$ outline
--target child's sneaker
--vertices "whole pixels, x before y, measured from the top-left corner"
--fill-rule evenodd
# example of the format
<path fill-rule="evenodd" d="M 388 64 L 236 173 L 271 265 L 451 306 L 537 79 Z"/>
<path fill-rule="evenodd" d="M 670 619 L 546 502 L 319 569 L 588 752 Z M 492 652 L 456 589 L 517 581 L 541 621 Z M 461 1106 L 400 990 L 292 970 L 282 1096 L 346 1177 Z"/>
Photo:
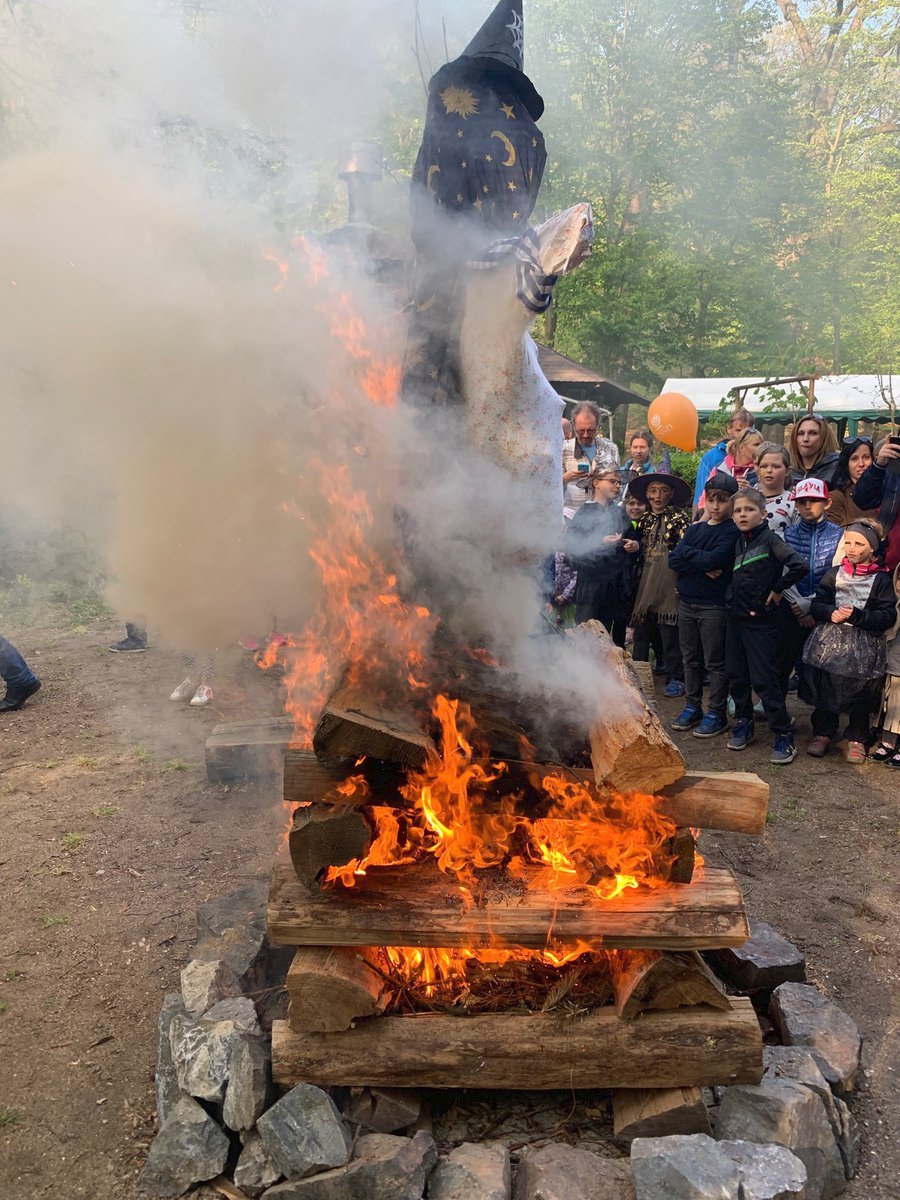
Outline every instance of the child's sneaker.
<path fill-rule="evenodd" d="M 807 754 L 813 757 L 822 758 L 826 755 L 831 742 L 831 738 L 823 735 L 819 735 L 812 738 L 807 748 Z"/>
<path fill-rule="evenodd" d="M 687 705 L 683 710 L 671 723 L 671 728 L 676 731 L 687 731 L 700 724 L 703 719 L 702 709 L 698 706 L 692 705 Z"/>
<path fill-rule="evenodd" d="M 776 735 L 773 752 L 770 757 L 770 762 L 777 765 L 786 765 L 792 762 L 796 755 L 796 748 L 793 733 Z"/>
<path fill-rule="evenodd" d="M 190 678 L 186 678 L 174 689 L 169 698 L 172 701 L 177 702 L 189 699 L 192 695 L 194 690 L 194 686 Z"/>
<path fill-rule="evenodd" d="M 727 744 L 728 750 L 743 751 L 749 744 L 755 740 L 755 729 L 754 722 L 750 719 L 739 719 L 735 725 Z"/>
<path fill-rule="evenodd" d="M 854 765 L 863 765 L 866 761 L 866 751 L 863 743 L 856 741 L 848 741 L 845 756 L 847 763 Z"/>
<path fill-rule="evenodd" d="M 190 701 L 190 705 L 194 707 L 202 707 L 208 705 L 214 696 L 212 690 L 209 686 L 200 684 Z"/>
<path fill-rule="evenodd" d="M 706 714 L 698 727 L 693 730 L 693 736 L 697 738 L 711 738 L 719 735 L 726 731 L 728 727 L 728 723 L 725 717 L 711 712 Z"/>
<path fill-rule="evenodd" d="M 666 698 L 682 698 L 685 694 L 685 684 L 676 680 L 672 680 L 667 685 L 663 693 Z"/>

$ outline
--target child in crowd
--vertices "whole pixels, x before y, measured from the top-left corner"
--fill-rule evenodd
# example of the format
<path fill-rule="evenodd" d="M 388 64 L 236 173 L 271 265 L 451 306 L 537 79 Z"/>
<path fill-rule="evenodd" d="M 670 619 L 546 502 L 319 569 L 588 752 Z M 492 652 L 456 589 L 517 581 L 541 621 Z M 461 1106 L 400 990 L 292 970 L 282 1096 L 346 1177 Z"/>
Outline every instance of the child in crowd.
<path fill-rule="evenodd" d="M 732 514 L 739 532 L 734 560 L 726 634 L 725 667 L 737 719 L 727 745 L 730 750 L 741 751 L 755 738 L 752 691 L 760 696 L 769 726 L 776 737 L 770 762 L 782 765 L 792 762 L 796 754 L 792 723 L 778 679 L 776 622 L 774 608 L 780 603 L 783 590 L 800 579 L 807 569 L 804 560 L 771 531 L 767 523 L 765 498 L 755 488 L 739 491 L 734 500 Z"/>
<path fill-rule="evenodd" d="M 601 621 L 617 645 L 624 648 L 630 596 L 626 595 L 625 579 L 628 556 L 635 555 L 640 548 L 637 536 L 628 537 L 631 527 L 627 515 L 616 502 L 621 488 L 621 475 L 618 469 L 603 467 L 577 484 L 588 492 L 588 501 L 576 511 L 566 532 L 566 557 L 577 572 L 574 599 L 576 607 L 575 620 L 578 624 L 594 619 Z"/>
<path fill-rule="evenodd" d="M 633 611 L 634 637 L 633 656 L 636 661 L 648 661 L 653 632 L 658 631 L 662 644 L 667 682 L 664 694 L 668 697 L 684 696 L 683 669 L 677 629 L 678 600 L 675 575 L 668 563 L 668 556 L 684 535 L 691 522 L 690 508 L 691 492 L 688 483 L 676 476 L 658 472 L 633 479 L 629 485 L 631 494 L 648 504 L 648 510 L 637 522 L 637 531 L 643 551 L 644 560 Z"/>
<path fill-rule="evenodd" d="M 848 713 L 846 760 L 852 764 L 864 764 L 871 716 L 877 705 L 886 668 L 885 632 L 894 625 L 897 613 L 892 580 L 874 558 L 881 543 L 881 529 L 875 521 L 858 521 L 847 526 L 844 536 L 845 555 L 841 566 L 828 569 L 818 586 L 810 609 L 816 625 L 803 650 L 804 669 L 799 686 L 799 697 L 813 706 L 811 721 L 814 736 L 806 752 L 813 757 L 823 757 L 837 734 L 840 714 Z"/>
<path fill-rule="evenodd" d="M 791 673 L 800 658 L 807 639 L 815 624 L 810 608 L 815 591 L 825 574 L 831 567 L 842 533 L 840 527 L 828 521 L 829 488 L 822 480 L 811 476 L 796 484 L 791 496 L 800 519 L 785 529 L 784 538 L 787 544 L 806 561 L 806 571 L 795 587 L 787 587 L 779 623 L 779 675 L 785 694 L 788 690 Z"/>
<path fill-rule="evenodd" d="M 758 483 L 757 488 L 766 500 L 767 522 L 774 533 L 783 538 L 786 528 L 800 519 L 791 495 L 790 473 L 791 469 L 790 457 L 785 447 L 769 442 L 764 442 L 757 448 L 755 461 Z"/>
<path fill-rule="evenodd" d="M 708 478 L 704 493 L 704 504 L 707 520 L 692 525 L 669 555 L 669 566 L 676 572 L 678 595 L 678 631 L 684 671 L 686 701 L 684 709 L 672 723 L 672 728 L 679 731 L 693 730 L 697 738 L 715 737 L 727 728 L 726 708 L 728 696 L 728 683 L 725 670 L 726 595 L 730 584 L 738 531 L 731 517 L 732 502 L 740 487 L 732 476 L 719 471 Z M 702 707 L 704 666 L 709 675 L 709 700 L 705 716 Z"/>
<path fill-rule="evenodd" d="M 870 756 L 874 761 L 884 763 L 893 768 L 900 769 L 900 565 L 894 569 L 892 582 L 895 600 L 895 618 L 893 626 L 886 635 L 887 643 L 886 663 L 887 673 L 885 677 L 879 719 L 880 743 Z"/>

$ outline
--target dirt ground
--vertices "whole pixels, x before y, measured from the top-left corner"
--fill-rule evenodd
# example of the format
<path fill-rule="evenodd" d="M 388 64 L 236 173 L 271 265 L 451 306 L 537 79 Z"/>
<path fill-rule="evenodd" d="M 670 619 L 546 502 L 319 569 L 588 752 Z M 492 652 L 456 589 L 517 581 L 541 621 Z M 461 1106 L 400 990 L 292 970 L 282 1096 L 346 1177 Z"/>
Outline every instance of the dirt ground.
<path fill-rule="evenodd" d="M 196 905 L 268 873 L 283 820 L 277 788 L 228 789 L 205 781 L 204 740 L 214 723 L 276 714 L 281 709 L 277 681 L 260 673 L 238 650 L 217 681 L 215 703 L 207 711 L 171 704 L 167 695 L 183 676 L 177 656 L 154 647 L 144 655 L 111 655 L 104 647 L 123 633 L 118 626 L 95 622 L 82 632 L 70 632 L 49 609 L 43 619 L 5 629 L 44 680 L 43 690 L 22 712 L 0 716 L 0 888 L 0 1198 L 12 1200 L 136 1200 L 143 1195 L 137 1179 L 153 1129 L 157 1019 L 163 994 L 174 989 L 192 943 Z M 863 1171 L 845 1194 L 853 1200 L 900 1198 L 900 1088 L 898 880 L 900 779 L 883 767 L 850 768 L 835 756 L 817 762 L 802 754 L 809 723 L 800 720 L 801 755 L 788 769 L 768 765 L 768 735 L 742 755 L 726 753 L 723 740 L 708 743 L 680 734 L 691 768 L 758 770 L 773 786 L 771 817 L 764 839 L 704 835 L 706 858 L 735 868 L 752 914 L 771 923 L 806 952 L 810 977 L 854 1016 L 865 1035 L 864 1079 L 853 1105 L 863 1133 Z M 664 716 L 674 716 L 675 702 L 661 702 Z"/>

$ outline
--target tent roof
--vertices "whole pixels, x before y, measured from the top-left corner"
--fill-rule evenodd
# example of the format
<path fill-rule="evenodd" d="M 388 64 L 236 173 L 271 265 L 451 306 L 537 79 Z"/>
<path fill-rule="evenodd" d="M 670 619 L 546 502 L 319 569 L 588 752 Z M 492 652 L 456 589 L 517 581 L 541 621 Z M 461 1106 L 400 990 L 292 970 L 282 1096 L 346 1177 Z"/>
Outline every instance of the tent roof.
<path fill-rule="evenodd" d="M 536 343 L 539 364 L 546 378 L 560 394 L 566 397 L 566 390 L 590 393 L 590 398 L 599 401 L 608 408 L 614 408 L 622 404 L 633 403 L 646 406 L 649 402 L 646 398 L 624 387 L 548 347 Z"/>
<path fill-rule="evenodd" d="M 842 375 L 816 378 L 814 390 L 815 411 L 835 420 L 846 418 L 889 420 L 889 411 L 881 395 L 877 375 Z M 790 410 L 764 411 L 771 403 L 765 395 L 766 377 L 761 375 L 733 378 L 667 379 L 662 390 L 679 392 L 689 397 L 696 406 L 701 419 L 719 411 L 722 398 L 727 398 L 730 405 L 734 407 L 734 397 L 729 397 L 729 392 L 735 387 L 748 384 L 759 384 L 760 391 L 749 390 L 740 395 L 740 403 L 755 414 L 759 414 L 772 423 L 786 423 L 794 420 Z M 795 408 L 806 410 L 806 384 L 791 383 L 782 385 L 789 393 L 796 394 Z"/>

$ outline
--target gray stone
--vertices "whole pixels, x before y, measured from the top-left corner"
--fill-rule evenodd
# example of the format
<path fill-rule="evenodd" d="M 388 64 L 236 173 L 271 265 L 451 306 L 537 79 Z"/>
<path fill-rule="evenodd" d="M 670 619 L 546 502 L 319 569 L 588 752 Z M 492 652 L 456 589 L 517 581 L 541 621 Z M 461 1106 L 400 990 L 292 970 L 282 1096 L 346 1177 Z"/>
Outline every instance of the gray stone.
<path fill-rule="evenodd" d="M 858 1125 L 846 1104 L 840 1099 L 836 1097 L 835 1102 L 839 1124 L 837 1143 L 843 1161 L 846 1177 L 848 1181 L 854 1177 L 859 1169 L 860 1157 L 860 1137 Z"/>
<path fill-rule="evenodd" d="M 750 939 L 740 947 L 708 951 L 704 956 L 720 976 L 742 991 L 772 990 L 785 982 L 805 982 L 806 976 L 804 955 L 772 927 L 762 921 L 750 921 Z"/>
<path fill-rule="evenodd" d="M 193 957 L 199 960 L 223 960 L 239 980 L 244 991 L 255 991 L 283 984 L 293 955 L 292 947 L 271 947 L 268 941 L 266 925 L 268 881 L 260 880 L 217 899 L 200 905 L 197 909 L 197 941 Z"/>
<path fill-rule="evenodd" d="M 347 1119 L 374 1132 L 392 1133 L 412 1126 L 420 1119 L 422 1106 L 420 1094 L 412 1089 L 374 1088 L 352 1089 L 345 1107 Z"/>
<path fill-rule="evenodd" d="M 170 1040 L 172 1056 L 180 1089 L 198 1099 L 223 1100 L 232 1056 L 237 1046 L 247 1038 L 258 1038 L 261 1033 L 252 1001 L 244 997 L 220 1001 L 202 1018 L 174 1015 L 170 1027 Z"/>
<path fill-rule="evenodd" d="M 426 1182 L 437 1160 L 437 1152 L 433 1139 L 427 1133 L 419 1132 L 411 1139 L 386 1135 L 371 1135 L 360 1139 L 352 1162 L 347 1166 L 308 1178 L 278 1185 L 265 1193 L 263 1200 L 422 1200 Z"/>
<path fill-rule="evenodd" d="M 786 983 L 777 988 L 771 999 L 769 1013 L 786 1045 L 809 1047 L 829 1085 L 840 1094 L 854 1090 L 859 1065 L 861 1038 L 857 1025 L 850 1016 L 811 986 L 793 983 Z"/>
<path fill-rule="evenodd" d="M 229 965 L 223 959 L 193 959 L 181 970 L 181 992 L 186 1010 L 194 1016 L 200 1016 L 221 1000 L 232 997 L 238 997 L 243 993 L 240 981 Z"/>
<path fill-rule="evenodd" d="M 258 1119 L 257 1126 L 267 1150 L 275 1164 L 289 1180 L 301 1179 L 327 1169 L 343 1166 L 349 1159 L 350 1137 L 331 1098 L 322 1090 L 312 1085 L 298 1084 Z"/>
<path fill-rule="evenodd" d="M 807 1200 L 807 1172 L 803 1162 L 785 1147 L 774 1144 L 762 1145 L 744 1141 L 721 1141 L 717 1144 L 737 1166 L 740 1178 L 740 1200 Z"/>
<path fill-rule="evenodd" d="M 655 1138 L 638 1138 L 631 1143 L 631 1164 L 637 1200 L 740 1200 L 740 1173 L 738 1167 L 713 1139 L 703 1133 Z"/>
<path fill-rule="evenodd" d="M 448 1157 L 439 1161 L 429 1181 L 428 1190 L 429 1200 L 511 1200 L 511 1164 L 508 1150 L 503 1145 L 489 1146 L 470 1143 L 465 1143 L 451 1151 Z"/>
<path fill-rule="evenodd" d="M 605 1158 L 591 1152 L 562 1143 L 555 1143 L 527 1153 L 521 1160 L 517 1171 L 514 1200 L 634 1200 L 635 1194 L 631 1163 L 626 1159 Z"/>
<path fill-rule="evenodd" d="M 834 1095 L 818 1066 L 810 1050 L 800 1047 L 764 1047 L 765 1080 L 787 1078 L 811 1088 L 819 1097 L 823 1104 L 844 1163 L 845 1173 L 848 1180 L 853 1178 L 859 1166 L 859 1133 L 857 1124 L 844 1101 Z"/>
<path fill-rule="evenodd" d="M 237 1187 L 253 1200 L 257 1200 L 259 1196 L 281 1178 L 281 1174 L 269 1155 L 258 1131 L 252 1130 L 243 1137 L 243 1147 L 234 1171 L 234 1182 Z"/>
<path fill-rule="evenodd" d="M 170 993 L 165 996 L 159 1020 L 158 1035 L 157 1067 L 155 1079 L 157 1118 L 157 1127 L 161 1128 L 169 1114 L 180 1098 L 185 1095 L 179 1086 L 177 1073 L 172 1054 L 170 1035 L 172 1021 L 176 1016 L 183 1018 L 187 1015 L 180 993 Z"/>
<path fill-rule="evenodd" d="M 235 1043 L 231 1050 L 228 1063 L 228 1076 L 223 1109 L 223 1119 L 227 1127 L 236 1131 L 250 1130 L 265 1109 L 270 1087 L 270 1058 L 269 1043 L 260 1037 L 246 1036 Z"/>
<path fill-rule="evenodd" d="M 757 1086 L 739 1085 L 725 1089 L 719 1110 L 716 1132 L 719 1139 L 779 1144 L 791 1150 L 805 1165 L 808 1175 L 808 1193 L 811 1198 L 829 1200 L 840 1193 L 846 1185 L 844 1165 L 823 1103 L 816 1093 L 804 1085 L 785 1078 L 765 1081 Z"/>
<path fill-rule="evenodd" d="M 172 1109 L 165 1123 L 151 1145 L 142 1176 L 143 1185 L 157 1195 L 164 1197 L 178 1197 L 196 1183 L 213 1178 L 221 1173 L 226 1163 L 229 1151 L 229 1138 L 201 1106 L 189 1097 L 183 1097 Z"/>

